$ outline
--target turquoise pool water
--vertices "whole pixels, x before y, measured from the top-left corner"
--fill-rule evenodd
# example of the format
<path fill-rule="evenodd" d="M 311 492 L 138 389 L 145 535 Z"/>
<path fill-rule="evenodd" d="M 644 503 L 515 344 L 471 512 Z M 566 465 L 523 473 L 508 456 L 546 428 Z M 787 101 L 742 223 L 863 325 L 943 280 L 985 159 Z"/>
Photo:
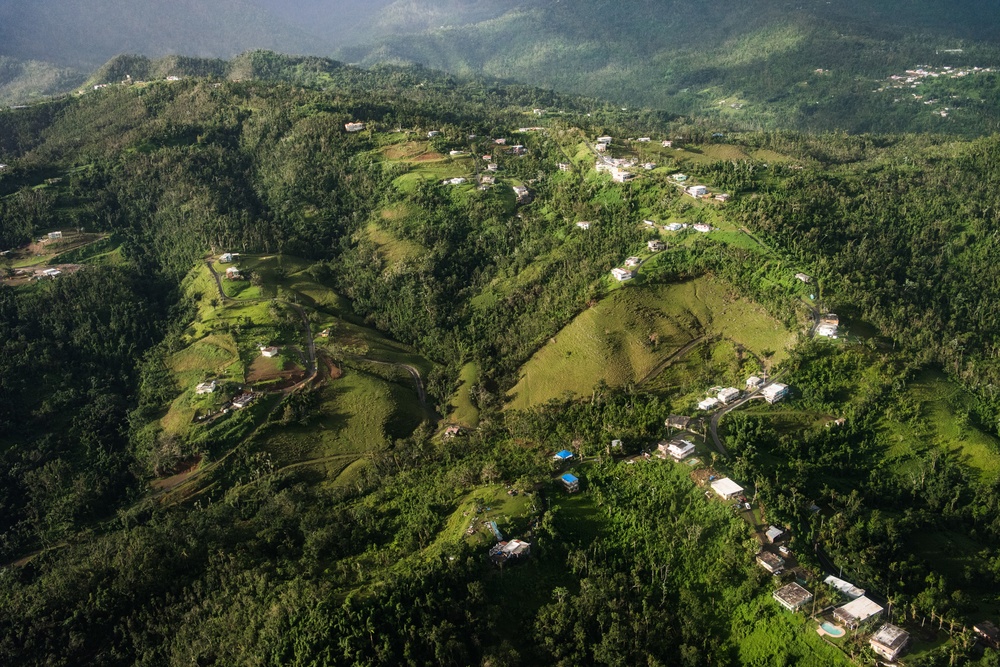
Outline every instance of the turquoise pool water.
<path fill-rule="evenodd" d="M 839 627 L 835 626 L 828 622 L 823 622 L 821 625 L 822 629 L 829 635 L 833 637 L 840 637 L 844 635 L 845 631 Z"/>

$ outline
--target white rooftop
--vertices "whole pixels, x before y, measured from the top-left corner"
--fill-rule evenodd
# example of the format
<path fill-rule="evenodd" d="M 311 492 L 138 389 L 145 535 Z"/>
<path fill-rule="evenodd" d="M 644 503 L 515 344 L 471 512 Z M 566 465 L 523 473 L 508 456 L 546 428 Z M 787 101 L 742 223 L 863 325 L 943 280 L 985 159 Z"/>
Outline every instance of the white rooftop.
<path fill-rule="evenodd" d="M 729 478 L 722 478 L 712 482 L 711 487 L 721 496 L 726 497 L 740 493 L 745 489 Z"/>
<path fill-rule="evenodd" d="M 829 586 L 854 599 L 861 597 L 865 594 L 865 590 L 858 587 L 845 580 L 832 575 L 830 575 L 823 581 Z"/>
<path fill-rule="evenodd" d="M 864 596 L 862 596 L 842 606 L 838 610 L 851 616 L 859 623 L 863 622 L 869 618 L 882 612 L 883 608 L 872 600 Z"/>

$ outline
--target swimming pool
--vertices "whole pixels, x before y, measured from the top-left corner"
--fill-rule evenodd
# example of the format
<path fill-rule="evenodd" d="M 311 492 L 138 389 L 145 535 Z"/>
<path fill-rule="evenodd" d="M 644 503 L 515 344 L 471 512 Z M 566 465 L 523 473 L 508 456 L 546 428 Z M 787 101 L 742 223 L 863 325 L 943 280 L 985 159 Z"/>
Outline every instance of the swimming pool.
<path fill-rule="evenodd" d="M 821 625 L 822 630 L 827 634 L 832 637 L 840 637 L 845 634 L 845 630 L 828 622 L 823 622 Z"/>

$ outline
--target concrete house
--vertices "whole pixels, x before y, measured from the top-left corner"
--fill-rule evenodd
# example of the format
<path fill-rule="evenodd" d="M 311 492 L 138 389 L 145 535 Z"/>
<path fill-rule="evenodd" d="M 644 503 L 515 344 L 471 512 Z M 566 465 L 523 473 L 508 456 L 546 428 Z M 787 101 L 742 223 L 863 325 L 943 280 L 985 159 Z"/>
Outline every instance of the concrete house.
<path fill-rule="evenodd" d="M 778 402 L 789 394 L 789 388 L 787 385 L 779 383 L 773 383 L 763 389 L 762 394 L 767 402 L 771 404 Z"/>
<path fill-rule="evenodd" d="M 530 193 L 527 187 L 521 186 L 513 186 L 513 190 L 517 198 L 517 203 L 522 203 L 527 202 L 530 198 Z"/>
<path fill-rule="evenodd" d="M 634 178 L 634 174 L 628 171 L 621 169 L 616 168 L 612 170 L 612 178 L 614 182 L 620 183 L 624 183 Z"/>
<path fill-rule="evenodd" d="M 859 625 L 882 614 L 883 608 L 872 600 L 864 596 L 858 598 L 834 610 L 833 616 L 852 629 L 856 629 Z"/>
<path fill-rule="evenodd" d="M 714 199 L 721 202 L 725 202 L 729 200 L 730 199 L 730 195 L 725 193 L 721 193 L 716 195 L 715 195 Z"/>
<path fill-rule="evenodd" d="M 490 549 L 490 558 L 493 563 L 499 566 L 511 561 L 515 561 L 527 558 L 530 554 L 530 543 L 516 539 L 499 542 Z"/>
<path fill-rule="evenodd" d="M 773 592 L 772 597 L 785 608 L 790 611 L 796 611 L 813 599 L 813 594 L 797 583 L 793 582 Z"/>
<path fill-rule="evenodd" d="M 873 651 L 890 662 L 895 662 L 900 655 L 905 652 L 909 645 L 910 641 L 910 636 L 906 631 L 890 623 L 886 623 L 870 638 L 870 645 Z"/>
<path fill-rule="evenodd" d="M 700 233 L 708 233 L 713 231 L 713 227 L 709 225 L 699 223 L 692 226 L 694 230 Z"/>
<path fill-rule="evenodd" d="M 663 453 L 670 456 L 676 460 L 680 461 L 695 453 L 695 445 L 687 440 L 679 439 L 667 443 Z"/>
<path fill-rule="evenodd" d="M 686 191 L 687 194 L 693 197 L 698 198 L 702 197 L 708 194 L 708 188 L 703 185 L 695 185 L 687 188 Z"/>
<path fill-rule="evenodd" d="M 279 353 L 279 348 L 272 346 L 260 346 L 261 357 L 270 358 L 276 357 Z"/>
<path fill-rule="evenodd" d="M 636 272 L 625 268 L 615 267 L 617 268 L 613 268 L 611 272 L 613 276 L 617 281 L 622 282 L 634 278 Z"/>
<path fill-rule="evenodd" d="M 721 390 L 718 394 L 719 401 L 724 404 L 728 404 L 736 400 L 740 397 L 740 390 L 730 387 Z"/>
<path fill-rule="evenodd" d="M 769 543 L 774 544 L 785 540 L 787 536 L 785 531 L 773 525 L 771 525 L 765 533 L 765 536 Z"/>
<path fill-rule="evenodd" d="M 361 122 L 349 122 L 345 124 L 345 129 L 348 133 L 352 133 L 362 131 L 365 129 L 365 123 Z"/>
<path fill-rule="evenodd" d="M 234 259 L 234 254 L 229 252 L 221 254 L 219 259 L 220 263 L 231 263 Z"/>
<path fill-rule="evenodd" d="M 655 221 L 647 219 L 645 219 L 644 221 L 643 219 L 643 224 L 647 227 L 653 229 L 655 229 L 656 225 Z"/>
<path fill-rule="evenodd" d="M 769 572 L 776 575 L 784 571 L 784 559 L 777 555 L 767 551 L 762 551 L 757 554 L 756 559 L 757 563 L 763 568 Z"/>
<path fill-rule="evenodd" d="M 821 323 L 816 328 L 815 332 L 817 336 L 836 338 L 838 331 L 838 326 L 835 324 Z"/>
<path fill-rule="evenodd" d="M 672 141 L 670 140 L 665 140 L 661 142 L 661 146 L 667 148 L 672 147 Z"/>
<path fill-rule="evenodd" d="M 641 137 L 636 140 L 640 143 L 648 143 L 652 140 L 651 139 L 650 137 Z"/>
<path fill-rule="evenodd" d="M 854 585 L 847 581 L 832 575 L 828 575 L 824 580 L 824 583 L 850 598 L 853 600 L 861 597 L 865 594 L 865 590 Z"/>
<path fill-rule="evenodd" d="M 709 397 L 698 403 L 698 409 L 704 411 L 711 410 L 719 405 L 719 399 L 716 397 Z"/>
<path fill-rule="evenodd" d="M 227 279 L 232 280 L 240 280 L 242 277 L 240 270 L 236 267 L 229 267 L 226 271 L 225 275 Z"/>
<path fill-rule="evenodd" d="M 573 453 L 568 450 L 564 449 L 554 455 L 554 459 L 561 462 L 569 460 L 573 458 Z"/>
<path fill-rule="evenodd" d="M 626 267 L 637 267 L 641 265 L 643 261 L 639 257 L 631 256 L 626 259 L 624 263 Z"/>
<path fill-rule="evenodd" d="M 662 241 L 655 239 L 647 241 L 647 247 L 650 252 L 659 252 L 665 250 L 665 245 Z"/>
<path fill-rule="evenodd" d="M 562 484 L 565 490 L 569 493 L 571 493 L 579 491 L 579 479 L 570 473 L 565 473 L 559 477 L 559 480 Z"/>
<path fill-rule="evenodd" d="M 746 381 L 746 386 L 748 391 L 756 390 L 763 385 L 763 380 L 756 376 L 750 376 Z"/>
<path fill-rule="evenodd" d="M 63 232 L 59 231 L 48 232 L 47 236 L 49 240 L 57 240 L 63 238 Z"/>
<path fill-rule="evenodd" d="M 196 394 L 201 395 L 212 393 L 216 390 L 217 384 L 215 380 L 201 383 L 195 387 Z"/>
<path fill-rule="evenodd" d="M 665 427 L 672 429 L 684 430 L 688 428 L 691 421 L 691 417 L 676 415 L 670 415 L 664 422 Z"/>
<path fill-rule="evenodd" d="M 729 478 L 723 477 L 712 482 L 711 485 L 713 490 L 721 497 L 727 500 L 735 498 L 744 492 L 743 488 Z"/>
<path fill-rule="evenodd" d="M 685 228 L 686 224 L 674 222 L 669 224 L 664 227 L 665 230 L 670 231 L 679 231 Z"/>

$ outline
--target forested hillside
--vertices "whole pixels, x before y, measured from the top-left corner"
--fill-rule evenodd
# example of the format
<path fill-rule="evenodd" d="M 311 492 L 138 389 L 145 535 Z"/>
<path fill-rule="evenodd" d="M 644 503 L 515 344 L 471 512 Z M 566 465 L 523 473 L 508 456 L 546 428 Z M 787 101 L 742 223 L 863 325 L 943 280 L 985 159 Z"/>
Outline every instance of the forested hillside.
<path fill-rule="evenodd" d="M 95 79 L 110 86 L 0 114 L 0 572 L 0 664 L 485 664 L 846 665 L 871 663 L 870 626 L 838 636 L 818 634 L 845 598 L 821 582 L 834 571 L 866 589 L 914 639 L 907 665 L 996 664 L 999 653 L 975 645 L 971 625 L 998 615 L 996 488 L 1000 483 L 999 368 L 993 339 L 1000 138 L 745 132 L 523 86 L 461 79 L 422 68 L 383 66 L 367 70 L 317 58 L 253 52 L 232 60 L 117 58 Z M 753 392 L 714 413 L 696 406 L 751 377 L 787 383 L 788 394 L 774 406 Z M 789 529 L 787 572 L 773 576 L 754 562 L 771 524 Z M 785 610 L 771 596 L 797 579 L 816 597 L 813 609 Z M 693 454 L 682 462 L 655 455 L 673 437 L 689 438 Z M 724 497 L 709 483 L 725 475 L 743 485 L 743 497 Z M 505 559 L 495 548 L 529 542 L 530 553 Z M 839 322 L 839 336 L 819 334 L 820 319 Z"/>

